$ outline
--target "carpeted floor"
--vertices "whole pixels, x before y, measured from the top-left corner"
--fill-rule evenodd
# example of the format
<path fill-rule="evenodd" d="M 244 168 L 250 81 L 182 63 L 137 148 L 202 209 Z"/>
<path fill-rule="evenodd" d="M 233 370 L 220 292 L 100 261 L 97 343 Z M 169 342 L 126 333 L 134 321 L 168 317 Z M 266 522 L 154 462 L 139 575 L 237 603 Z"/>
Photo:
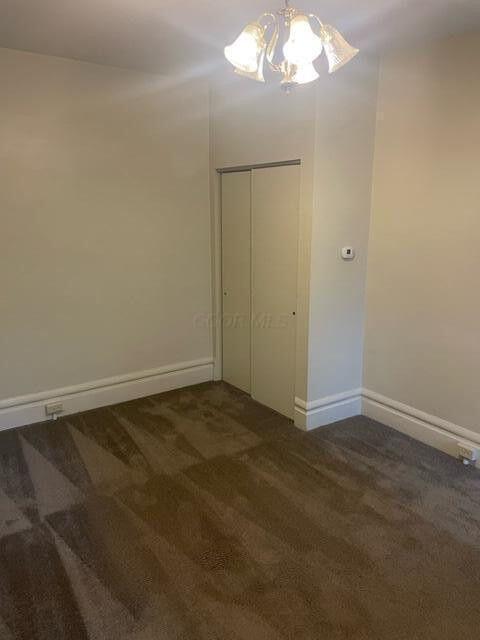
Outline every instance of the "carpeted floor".
<path fill-rule="evenodd" d="M 288 421 L 225 385 L 211 383 L 0 434 L 0 640 L 275 640 L 367 640 L 465 640 L 480 638 L 480 475 L 452 459 L 365 418 L 353 419 L 306 435 L 294 429 Z"/>

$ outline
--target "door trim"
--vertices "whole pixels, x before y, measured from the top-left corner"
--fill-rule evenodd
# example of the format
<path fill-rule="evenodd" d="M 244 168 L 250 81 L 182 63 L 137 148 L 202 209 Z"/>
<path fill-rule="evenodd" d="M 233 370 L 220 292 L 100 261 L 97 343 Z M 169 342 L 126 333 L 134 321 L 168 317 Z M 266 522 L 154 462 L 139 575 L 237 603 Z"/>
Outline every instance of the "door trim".
<path fill-rule="evenodd" d="M 296 166 L 301 165 L 301 159 L 293 159 L 295 160 L 280 161 L 268 163 L 264 163 L 251 165 L 242 165 L 234 167 L 218 168 L 216 170 L 218 174 L 250 171 L 255 169 L 272 168 L 286 166 Z"/>
<path fill-rule="evenodd" d="M 221 241 L 222 229 L 221 225 L 222 217 L 221 203 L 222 199 L 222 173 L 251 171 L 257 169 L 296 165 L 302 166 L 302 159 L 292 159 L 283 161 L 227 167 L 211 168 L 211 179 L 212 213 L 211 217 L 212 229 L 212 301 L 213 313 L 211 321 L 211 331 L 213 347 L 214 367 L 214 380 L 219 381 L 223 379 L 223 342 L 222 319 L 223 310 L 222 299 L 222 248 Z M 301 200 L 302 194 L 300 193 L 299 225 L 302 224 Z M 299 269 L 300 267 L 300 250 L 299 252 Z"/>
<path fill-rule="evenodd" d="M 233 167 L 216 168 L 212 167 L 211 172 L 211 191 L 212 201 L 211 205 L 212 241 L 212 309 L 211 332 L 213 347 L 214 372 L 213 379 L 220 382 L 223 378 L 223 332 L 222 327 L 223 307 L 222 258 L 222 174 L 226 173 L 251 171 L 255 169 L 272 168 L 286 166 L 304 166 L 301 158 L 283 161 L 246 165 L 240 165 Z M 302 175 L 300 181 L 299 208 L 298 214 L 299 236 L 298 267 L 300 273 L 301 267 L 300 261 L 301 257 L 300 246 L 302 242 L 301 237 L 301 226 L 303 222 L 302 205 Z M 297 390 L 298 374 L 298 369 L 296 365 L 295 388 Z M 297 283 L 297 301 L 301 290 Z M 299 357 L 297 351 L 295 359 Z M 305 360 L 304 364 L 305 368 L 307 364 Z"/>

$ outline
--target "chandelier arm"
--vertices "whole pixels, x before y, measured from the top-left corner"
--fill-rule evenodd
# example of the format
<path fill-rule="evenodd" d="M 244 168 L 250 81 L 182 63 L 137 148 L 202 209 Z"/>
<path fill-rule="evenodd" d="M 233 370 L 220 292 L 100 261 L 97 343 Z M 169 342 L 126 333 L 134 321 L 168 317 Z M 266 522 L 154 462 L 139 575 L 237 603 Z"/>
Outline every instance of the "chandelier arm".
<path fill-rule="evenodd" d="M 268 59 L 267 60 L 267 61 L 271 70 L 280 73 L 282 73 L 282 65 L 281 65 L 274 63 Z"/>
<path fill-rule="evenodd" d="M 263 28 L 265 32 L 267 28 L 272 25 L 276 25 L 277 21 L 276 17 L 273 13 L 267 12 L 263 13 L 258 19 L 257 21 Z M 261 22 L 263 18 L 271 18 L 271 21 L 264 25 L 263 26 Z"/>
<path fill-rule="evenodd" d="M 266 57 L 270 64 L 273 64 L 273 61 L 279 37 L 279 29 L 278 22 L 275 18 L 274 29 L 266 50 Z"/>
<path fill-rule="evenodd" d="M 309 18 L 317 21 L 319 25 L 320 29 L 320 35 L 322 34 L 325 27 L 325 26 L 318 16 L 317 16 L 313 13 L 309 13 L 308 16 Z"/>
<path fill-rule="evenodd" d="M 274 63 L 273 60 L 279 37 L 279 26 L 277 17 L 273 14 L 269 12 L 266 12 L 259 17 L 257 22 L 263 27 L 265 33 L 270 26 L 274 26 L 273 32 L 266 49 L 265 57 L 271 69 L 277 72 L 281 72 L 281 66 Z M 265 18 L 270 18 L 265 25 L 260 22 Z"/>
<path fill-rule="evenodd" d="M 314 14 L 308 14 L 308 18 L 310 19 L 314 19 L 318 24 L 320 27 L 320 32 L 322 32 L 324 28 L 324 25 L 322 21 Z"/>

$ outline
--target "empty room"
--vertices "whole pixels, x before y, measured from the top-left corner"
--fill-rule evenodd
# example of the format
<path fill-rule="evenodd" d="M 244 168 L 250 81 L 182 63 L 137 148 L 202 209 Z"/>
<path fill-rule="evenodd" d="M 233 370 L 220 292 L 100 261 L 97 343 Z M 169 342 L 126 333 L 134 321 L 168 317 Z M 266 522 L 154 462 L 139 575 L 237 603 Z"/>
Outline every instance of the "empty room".
<path fill-rule="evenodd" d="M 40 0 L 2 0 L 0 10 L 0 640 L 478 640 L 480 632 L 480 307 L 476 290 L 480 266 L 480 0 Z"/>

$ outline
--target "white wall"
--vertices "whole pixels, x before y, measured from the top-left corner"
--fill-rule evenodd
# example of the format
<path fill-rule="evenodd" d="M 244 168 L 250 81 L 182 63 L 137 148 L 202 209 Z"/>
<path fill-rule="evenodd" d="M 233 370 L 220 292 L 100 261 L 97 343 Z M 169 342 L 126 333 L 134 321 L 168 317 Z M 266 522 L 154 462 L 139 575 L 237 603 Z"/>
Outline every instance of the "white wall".
<path fill-rule="evenodd" d="M 182 86 L 169 85 L 168 80 L 128 71 L 4 49 L 0 51 L 0 75 L 3 87 L 0 102 L 1 227 L 0 241 L 0 400 L 197 359 L 212 359 L 211 335 L 207 323 L 195 322 L 197 314 L 207 316 L 211 310 L 208 87 L 202 82 L 189 82 Z"/>
<path fill-rule="evenodd" d="M 317 91 L 314 186 L 315 192 L 311 254 L 309 360 L 309 400 L 313 402 L 342 402 L 345 396 L 348 401 L 338 408 L 339 414 L 359 413 L 362 379 L 364 307 L 368 236 L 371 206 L 371 188 L 373 161 L 378 71 L 378 62 L 361 53 L 356 59 L 333 75 L 322 76 Z M 340 256 L 340 248 L 353 245 L 357 256 L 353 262 L 344 262 Z M 322 419 L 328 421 L 338 415 L 328 411 L 328 403 Z"/>
<path fill-rule="evenodd" d="M 480 336 L 479 329 L 480 299 L 476 290 L 480 264 L 480 164 L 480 85 L 478 65 L 480 58 L 480 34 L 473 35 L 443 40 L 423 47 L 386 56 L 381 68 L 375 162 L 373 206 L 368 273 L 368 319 L 366 327 L 365 388 L 381 396 L 377 416 L 386 421 L 396 418 L 386 410 L 399 403 L 400 413 L 408 412 L 420 418 L 415 435 L 432 442 L 425 430 L 454 430 L 459 426 L 472 431 L 471 438 L 480 433 Z M 403 418 L 403 427 L 414 427 Z M 446 434 L 436 433 L 437 440 Z"/>

